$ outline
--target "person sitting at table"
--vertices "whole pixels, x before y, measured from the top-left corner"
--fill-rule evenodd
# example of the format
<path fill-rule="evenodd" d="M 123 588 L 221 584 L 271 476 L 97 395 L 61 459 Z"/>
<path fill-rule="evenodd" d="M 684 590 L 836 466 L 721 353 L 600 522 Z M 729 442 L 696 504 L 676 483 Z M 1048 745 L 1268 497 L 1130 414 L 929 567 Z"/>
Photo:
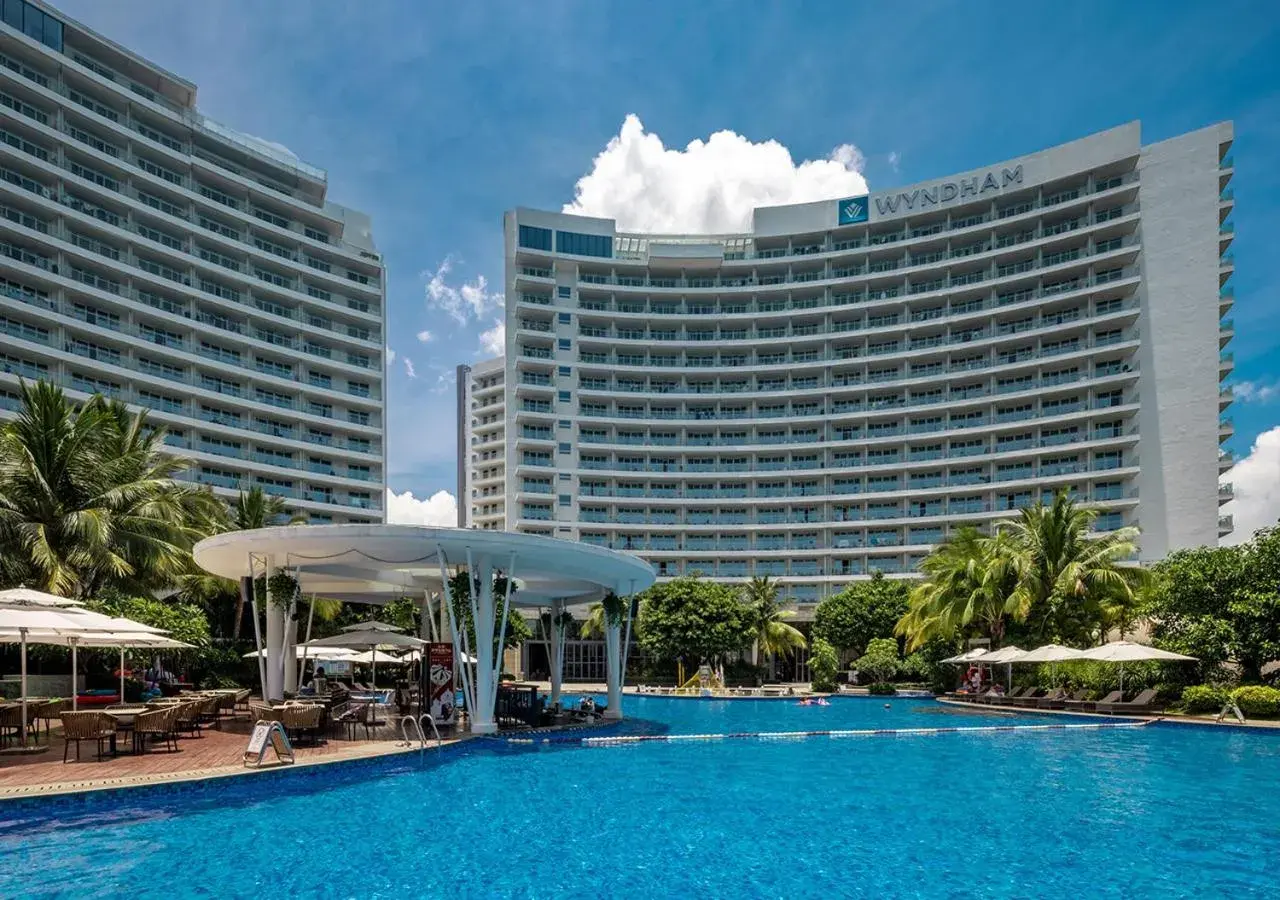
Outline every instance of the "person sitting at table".
<path fill-rule="evenodd" d="M 323 695 L 328 693 L 328 682 L 325 670 L 323 666 L 318 666 L 308 684 L 317 695 Z"/>

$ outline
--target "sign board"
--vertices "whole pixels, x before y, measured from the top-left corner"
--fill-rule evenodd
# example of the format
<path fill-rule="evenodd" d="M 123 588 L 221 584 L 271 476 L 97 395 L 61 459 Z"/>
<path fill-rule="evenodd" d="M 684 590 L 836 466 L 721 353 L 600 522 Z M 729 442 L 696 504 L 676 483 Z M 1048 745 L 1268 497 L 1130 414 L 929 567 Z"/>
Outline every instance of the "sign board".
<path fill-rule="evenodd" d="M 430 695 L 428 711 L 438 726 L 454 724 L 455 706 L 453 656 L 453 646 L 448 643 L 432 643 L 428 646 L 429 676 L 428 683 Z"/>
<path fill-rule="evenodd" d="M 269 743 L 276 754 L 278 760 L 283 763 L 294 763 L 295 755 L 282 723 L 278 722 L 258 721 L 253 728 L 243 758 L 244 765 L 261 765 Z"/>

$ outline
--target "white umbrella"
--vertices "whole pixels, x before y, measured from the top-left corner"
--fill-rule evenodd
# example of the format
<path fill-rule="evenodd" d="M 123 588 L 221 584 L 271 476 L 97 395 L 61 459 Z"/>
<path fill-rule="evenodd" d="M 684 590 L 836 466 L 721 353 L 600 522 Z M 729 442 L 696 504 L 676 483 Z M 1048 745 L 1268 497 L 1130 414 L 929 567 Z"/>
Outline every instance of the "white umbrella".
<path fill-rule="evenodd" d="M 955 656 L 950 657 L 941 661 L 942 663 L 957 664 L 964 664 L 974 662 L 983 659 L 989 651 L 985 648 L 975 648 Z"/>
<path fill-rule="evenodd" d="M 1051 667 L 1051 680 L 1056 683 L 1056 663 L 1063 661 L 1078 660 L 1083 658 L 1083 651 L 1078 649 L 1055 644 L 1048 644 L 1025 653 L 1014 662 L 1021 663 L 1049 663 Z"/>
<path fill-rule="evenodd" d="M 1197 661 L 1196 658 L 1129 641 L 1120 640 L 1108 643 L 1082 652 L 1079 658 L 1105 662 L 1115 662 L 1120 664 L 1120 689 L 1123 693 L 1123 684 L 1124 666 L 1125 662 L 1144 661 Z"/>
<path fill-rule="evenodd" d="M 372 621 L 345 626 L 341 629 L 345 632 L 377 631 L 378 632 L 402 632 L 406 630 L 390 624 L 377 621 Z"/>
<path fill-rule="evenodd" d="M 56 607 L 73 607 L 83 605 L 78 601 L 23 587 L 0 590 L 0 603 L 10 603 Z"/>
<path fill-rule="evenodd" d="M 980 664 L 996 665 L 1001 664 L 1008 666 L 1007 679 L 1007 689 L 1011 689 L 1011 664 L 1021 658 L 1026 652 L 1015 646 L 1011 646 L 987 653 L 976 662 Z"/>
<path fill-rule="evenodd" d="M 366 628 L 357 628 L 324 638 L 315 639 L 299 646 L 310 648 L 339 647 L 355 650 L 375 650 L 420 649 L 427 646 L 430 642 L 394 631 Z M 371 681 L 376 687 L 376 659 L 372 663 Z M 366 625 L 373 625 L 382 623 L 362 623 Z"/>
<path fill-rule="evenodd" d="M 401 665 L 413 662 L 408 656 L 398 657 L 375 649 L 343 658 L 344 660 L 355 664 L 368 665 L 384 664 Z"/>
<path fill-rule="evenodd" d="M 357 651 L 336 647 L 318 652 L 307 652 L 307 646 L 299 644 L 295 648 L 295 655 L 298 660 L 305 658 L 310 660 L 329 661 L 342 661 L 351 659 Z M 266 648 L 262 650 L 245 653 L 242 658 L 248 659 L 263 658 L 268 655 Z"/>

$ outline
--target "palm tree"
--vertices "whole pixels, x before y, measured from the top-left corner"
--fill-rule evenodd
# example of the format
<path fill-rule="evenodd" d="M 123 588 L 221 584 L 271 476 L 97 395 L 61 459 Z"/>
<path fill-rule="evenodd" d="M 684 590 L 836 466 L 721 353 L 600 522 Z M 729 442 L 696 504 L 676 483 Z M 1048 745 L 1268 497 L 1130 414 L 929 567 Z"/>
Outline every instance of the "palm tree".
<path fill-rule="evenodd" d="M 240 491 L 234 501 L 227 504 L 217 503 L 216 512 L 204 521 L 205 536 L 233 531 L 258 529 L 283 524 L 305 524 L 305 516 L 290 513 L 283 498 L 265 493 L 260 486 L 253 486 L 246 491 Z M 244 613 L 244 600 L 237 583 L 198 571 L 192 571 L 181 580 L 181 593 L 184 598 L 198 602 L 207 607 L 234 598 L 234 616 L 232 624 L 232 640 L 238 640 Z M 317 614 L 322 607 L 317 606 Z"/>
<path fill-rule="evenodd" d="M 896 626 L 895 633 L 906 637 L 908 653 L 936 637 L 953 638 L 974 626 L 989 638 L 997 647 L 1003 638 L 1008 618 L 1017 611 L 1012 596 L 1016 584 L 1013 549 L 1008 535 L 987 536 L 974 526 L 962 526 L 920 564 L 924 578 L 912 591 L 907 612 Z"/>
<path fill-rule="evenodd" d="M 583 639 L 603 638 L 605 632 L 606 618 L 603 603 L 594 603 L 589 606 L 587 615 L 580 624 L 579 633 Z"/>
<path fill-rule="evenodd" d="M 789 656 L 792 651 L 806 646 L 807 642 L 803 634 L 784 620 L 792 617 L 795 613 L 782 609 L 778 599 L 779 585 L 767 576 L 754 576 L 744 587 L 743 599 L 750 612 L 753 638 L 753 665 L 759 666 L 760 654 Z"/>
<path fill-rule="evenodd" d="M 997 524 L 998 531 L 1006 532 L 1015 551 L 1011 561 L 1018 582 L 1009 600 L 1021 619 L 1028 619 L 1038 639 L 1074 641 L 1087 638 L 1094 623 L 1104 620 L 1108 609 L 1135 607 L 1135 596 L 1145 581 L 1145 572 L 1139 567 L 1120 564 L 1136 554 L 1138 529 L 1127 526 L 1105 534 L 1094 534 L 1092 527 L 1098 511 L 1076 504 L 1066 491 L 1060 491 L 1049 505 L 1041 502 L 1021 510 L 1017 519 Z"/>
<path fill-rule="evenodd" d="M 59 388 L 46 382 L 20 385 L 21 407 L 16 418 L 0 429 L 0 576 L 9 584 L 23 583 L 66 596 L 87 597 L 108 584 L 131 590 L 145 590 L 169 584 L 189 568 L 191 544 L 200 536 L 194 526 L 207 502 L 195 486 L 174 480 L 190 463 L 162 451 L 163 432 L 148 425 L 144 413 L 131 413 L 124 405 L 95 395 L 77 409 Z"/>

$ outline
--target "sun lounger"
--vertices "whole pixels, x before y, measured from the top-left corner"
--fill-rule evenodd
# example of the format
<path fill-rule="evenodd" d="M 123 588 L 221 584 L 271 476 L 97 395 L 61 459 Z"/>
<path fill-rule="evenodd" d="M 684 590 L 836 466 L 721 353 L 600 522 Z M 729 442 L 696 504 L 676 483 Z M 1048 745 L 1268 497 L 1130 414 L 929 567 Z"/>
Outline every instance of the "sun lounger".
<path fill-rule="evenodd" d="M 1037 702 L 1045 693 L 1042 689 L 1033 687 L 1020 696 L 1011 701 L 1011 705 L 1020 706 L 1032 707 L 1036 706 Z"/>
<path fill-rule="evenodd" d="M 1082 700 L 1075 700 L 1067 701 L 1066 708 L 1070 710 L 1087 711 L 1094 711 L 1098 706 L 1103 704 L 1114 703 L 1122 699 L 1123 694 L 1119 691 L 1112 691 L 1100 701 Z"/>
<path fill-rule="evenodd" d="M 1063 689 L 1057 689 L 1052 692 L 1044 696 L 1036 698 L 1033 705 L 1039 709 L 1065 709 L 1065 705 L 1068 698 L 1068 693 Z"/>
<path fill-rule="evenodd" d="M 1157 693 L 1157 689 L 1145 689 L 1130 701 L 1117 700 L 1113 701 L 1105 700 L 1098 703 L 1095 708 L 1097 712 L 1110 714 L 1119 713 L 1152 713 Z"/>

